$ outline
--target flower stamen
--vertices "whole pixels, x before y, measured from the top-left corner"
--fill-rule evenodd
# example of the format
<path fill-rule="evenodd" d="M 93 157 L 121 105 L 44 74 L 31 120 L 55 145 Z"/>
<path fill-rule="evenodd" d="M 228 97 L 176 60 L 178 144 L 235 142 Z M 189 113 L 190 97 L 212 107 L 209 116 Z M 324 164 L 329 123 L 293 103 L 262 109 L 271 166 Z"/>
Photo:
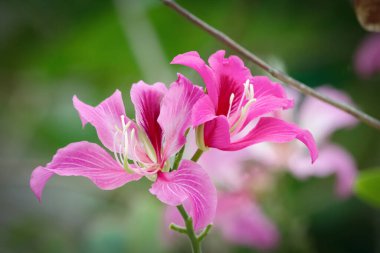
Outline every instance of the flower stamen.
<path fill-rule="evenodd" d="M 233 94 L 232 92 L 229 99 L 229 109 L 227 114 L 227 118 L 229 118 L 231 112 L 232 106 L 235 96 L 234 92 Z"/>
<path fill-rule="evenodd" d="M 244 93 L 240 102 L 237 110 L 238 112 L 240 111 L 239 117 L 232 125 L 230 129 L 230 133 L 232 133 L 238 130 L 248 115 L 249 109 L 251 106 L 256 100 L 256 98 L 254 98 L 254 89 L 253 85 L 250 81 L 248 78 L 244 84 Z M 244 105 L 245 106 L 242 106 L 242 102 L 244 97 L 248 100 Z"/>

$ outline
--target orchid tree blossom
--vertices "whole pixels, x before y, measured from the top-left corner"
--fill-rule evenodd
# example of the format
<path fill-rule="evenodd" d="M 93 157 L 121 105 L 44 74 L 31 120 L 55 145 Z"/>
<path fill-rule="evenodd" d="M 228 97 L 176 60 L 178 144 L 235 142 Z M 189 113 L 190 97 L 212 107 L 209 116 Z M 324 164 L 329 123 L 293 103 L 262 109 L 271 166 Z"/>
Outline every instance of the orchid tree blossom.
<path fill-rule="evenodd" d="M 249 149 L 245 149 L 229 153 L 215 149 L 206 152 L 200 159 L 199 162 L 209 173 L 218 188 L 218 202 L 214 225 L 220 231 L 224 239 L 234 244 L 241 245 L 263 250 L 275 248 L 278 244 L 280 237 L 277 227 L 271 219 L 265 215 L 261 208 L 257 195 L 269 189 L 273 184 L 271 175 L 267 168 L 262 168 L 251 161 L 255 157 Z"/>
<path fill-rule="evenodd" d="M 31 189 L 40 201 L 46 183 L 53 175 L 66 176 L 82 176 L 88 178 L 99 188 L 103 190 L 112 190 L 132 181 L 136 181 L 144 177 L 154 181 L 149 191 L 164 203 L 173 206 L 177 206 L 183 204 L 184 208 L 191 217 L 196 232 L 213 222 L 216 208 L 216 191 L 207 173 L 197 164 L 188 160 L 182 160 L 177 170 L 170 171 L 170 159 L 186 143 L 185 132 L 191 125 L 191 112 L 195 102 L 204 96 L 202 90 L 193 84 L 181 74 L 168 90 L 162 82 L 149 85 L 141 81 L 133 85 L 131 91 L 131 96 L 136 112 L 136 121 L 129 119 L 126 115 L 120 91 L 116 90 L 115 93 L 95 107 L 85 104 L 74 95 L 73 102 L 84 127 L 88 122 L 94 126 L 101 142 L 113 155 L 113 157 L 104 149 L 96 144 L 83 141 L 70 144 L 58 150 L 51 162 L 44 166 L 39 166 L 33 171 L 30 181 Z"/>
<path fill-rule="evenodd" d="M 274 249 L 278 244 L 280 236 L 276 226 L 270 218 L 265 215 L 256 196 L 261 192 L 267 191 L 273 185 L 271 172 L 265 168 L 259 168 L 251 161 L 255 157 L 248 148 L 234 152 L 211 149 L 201 155 L 198 162 L 208 173 L 216 186 L 218 190 L 218 197 L 216 213 L 214 223 L 214 229 L 218 231 L 225 241 L 235 245 L 240 245 L 262 250 Z M 164 219 L 166 228 L 169 223 L 174 221 L 179 224 L 182 224 L 181 218 L 173 207 L 168 206 L 165 211 Z M 184 153 L 184 157 L 188 157 L 193 154 L 197 147 L 194 132 L 189 132 L 187 140 L 186 149 Z M 174 243 L 176 234 L 164 232 L 166 241 Z"/>
<path fill-rule="evenodd" d="M 188 52 L 177 56 L 173 59 L 172 64 L 179 64 L 187 66 L 197 71 L 202 78 L 206 86 L 206 95 L 195 104 L 192 119 L 193 126 L 197 127 L 197 144 L 202 151 L 210 147 L 228 151 L 239 150 L 260 142 L 275 142 L 282 143 L 297 139 L 304 143 L 309 149 L 313 162 L 317 157 L 317 149 L 313 138 L 309 131 L 300 128 L 294 124 L 272 117 L 263 117 L 269 113 L 292 107 L 293 101 L 287 98 L 282 86 L 273 82 L 266 76 L 253 76 L 240 58 L 236 56 L 225 57 L 225 51 L 221 50 L 210 56 L 208 65 L 202 60 L 197 52 Z M 250 129 L 252 122 L 257 123 Z"/>

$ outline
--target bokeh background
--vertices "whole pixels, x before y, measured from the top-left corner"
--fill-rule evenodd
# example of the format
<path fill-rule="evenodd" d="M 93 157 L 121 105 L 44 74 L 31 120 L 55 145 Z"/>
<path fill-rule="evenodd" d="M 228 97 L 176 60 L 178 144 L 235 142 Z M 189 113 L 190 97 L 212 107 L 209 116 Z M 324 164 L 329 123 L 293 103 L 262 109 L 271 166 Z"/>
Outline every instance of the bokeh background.
<path fill-rule="evenodd" d="M 171 247 L 167 241 L 162 219 L 164 206 L 148 192 L 149 182 L 132 183 L 114 191 L 101 191 L 84 178 L 54 177 L 48 184 L 40 205 L 29 189 L 29 177 L 34 168 L 49 161 L 57 149 L 71 142 L 83 140 L 98 142 L 94 128 L 87 127 L 83 130 L 77 114 L 72 105 L 72 96 L 76 94 L 85 101 L 95 105 L 117 89 L 122 90 L 129 117 L 134 117 L 128 94 L 132 83 L 143 80 L 149 83 L 160 81 L 170 84 L 176 77 L 176 72 L 180 71 L 201 84 L 195 73 L 186 68 L 168 65 L 172 58 L 179 53 L 196 50 L 205 58 L 217 50 L 227 48 L 165 6 L 158 0 L 84 0 L 80 1 L 70 0 L 2 0 L 0 4 L 0 244 L 0 252 L 190 252 L 186 239 L 180 237 Z M 379 118 L 380 75 L 362 79 L 354 70 L 354 55 L 362 40 L 368 35 L 357 22 L 351 1 L 240 0 L 196 1 L 178 1 L 206 21 L 220 29 L 268 61 L 283 66 L 290 75 L 314 87 L 325 83 L 348 92 L 358 107 Z M 285 173 L 276 194 L 287 213 L 288 223 L 279 223 L 282 239 L 275 252 L 380 252 L 380 211 L 354 196 L 342 201 L 333 194 L 334 177 L 300 181 Z M 360 123 L 355 128 L 338 131 L 332 138 L 352 154 L 360 171 L 380 164 L 380 143 L 379 132 Z M 204 244 L 207 252 L 257 252 L 256 249 L 234 245 L 221 239 L 214 230 Z M 256 67 L 248 64 L 253 73 L 261 73 Z"/>

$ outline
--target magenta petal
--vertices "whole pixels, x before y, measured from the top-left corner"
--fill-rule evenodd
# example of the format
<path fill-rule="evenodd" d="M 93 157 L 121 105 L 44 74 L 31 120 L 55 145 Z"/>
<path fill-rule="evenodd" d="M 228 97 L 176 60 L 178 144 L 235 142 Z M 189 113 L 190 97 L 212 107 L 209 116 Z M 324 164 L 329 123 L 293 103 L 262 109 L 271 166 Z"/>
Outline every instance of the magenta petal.
<path fill-rule="evenodd" d="M 157 121 L 160 114 L 161 107 L 161 103 L 164 96 L 167 91 L 167 89 L 163 83 L 156 83 L 152 85 L 147 84 L 142 81 L 132 85 L 131 92 L 131 99 L 135 107 L 136 116 L 136 120 L 139 126 L 141 126 L 147 135 L 152 144 L 155 149 L 157 156 L 160 157 L 160 153 L 162 141 L 162 131 L 161 127 Z"/>
<path fill-rule="evenodd" d="M 275 82 L 274 82 L 266 76 L 255 76 L 250 79 L 250 80 L 254 87 L 255 98 L 258 98 L 266 96 L 274 96 L 280 98 L 287 98 L 286 93 L 283 87 L 279 84 Z"/>
<path fill-rule="evenodd" d="M 254 119 L 269 113 L 278 111 L 279 110 L 286 109 L 293 106 L 293 100 L 290 99 L 273 96 L 262 96 L 258 98 L 257 99 L 252 105 L 245 121 L 241 128 L 243 128 L 247 125 Z"/>
<path fill-rule="evenodd" d="M 218 205 L 215 223 L 216 227 L 220 228 L 224 237 L 228 240 L 234 243 L 248 246 L 260 249 L 268 249 L 273 248 L 278 244 L 279 236 L 276 226 L 266 217 L 257 205 L 244 194 L 225 194 L 218 197 Z"/>
<path fill-rule="evenodd" d="M 202 78 L 207 88 L 208 94 L 215 105 L 217 102 L 217 96 L 218 96 L 215 77 L 213 71 L 206 64 L 197 52 L 193 51 L 192 52 L 188 52 L 183 54 L 178 55 L 172 60 L 171 64 L 178 64 L 186 66 L 191 68 L 198 72 L 199 74 Z"/>
<path fill-rule="evenodd" d="M 228 146 L 221 148 L 224 150 L 239 150 L 254 144 L 267 141 L 270 142 L 282 143 L 291 141 L 296 138 L 305 144 L 309 150 L 311 157 L 312 163 L 317 159 L 318 153 L 317 147 L 313 137 L 309 131 L 302 129 L 295 125 L 276 118 L 266 117 L 262 117 L 254 128 L 244 137 Z"/>
<path fill-rule="evenodd" d="M 218 115 L 227 115 L 229 110 L 230 100 L 232 93 L 234 94 L 235 98 L 233 101 L 231 109 L 231 114 L 233 114 L 237 109 L 242 96 L 244 96 L 244 83 L 252 77 L 249 69 L 245 67 L 244 62 L 238 57 L 233 55 L 225 59 L 225 50 L 220 50 L 215 53 L 209 57 L 209 63 L 213 71 L 214 71 L 217 82 L 213 85 L 216 87 L 218 96 L 218 101 L 216 113 Z"/>
<path fill-rule="evenodd" d="M 217 117 L 215 111 L 215 107 L 211 100 L 209 96 L 206 95 L 199 99 L 195 105 L 192 114 L 192 125 L 195 127 L 200 125 Z"/>
<path fill-rule="evenodd" d="M 345 198 L 346 197 L 351 196 L 357 173 L 357 169 L 353 157 L 344 149 L 336 145 L 330 144 L 324 146 L 320 150 L 318 159 L 312 166 L 308 161 L 307 157 L 301 153 L 295 155 L 290 159 L 289 166 L 292 173 L 299 178 L 303 179 L 311 176 L 324 177 L 336 174 L 336 192 L 339 197 Z"/>
<path fill-rule="evenodd" d="M 117 130 L 117 128 L 122 129 L 122 125 L 121 116 L 125 117 L 126 124 L 129 120 L 125 115 L 125 110 L 120 90 L 116 90 L 113 94 L 102 102 L 97 106 L 93 107 L 82 102 L 75 95 L 73 98 L 73 103 L 75 108 L 78 112 L 82 122 L 82 125 L 85 126 L 88 122 L 92 124 L 96 129 L 98 135 L 100 139 L 104 146 L 113 151 L 114 143 L 114 135 Z"/>
<path fill-rule="evenodd" d="M 219 116 L 214 119 L 205 123 L 204 128 L 204 139 L 206 146 L 211 147 L 222 149 L 224 147 L 228 147 L 230 144 L 230 139 L 229 124 L 227 118 L 224 116 Z"/>
<path fill-rule="evenodd" d="M 246 80 L 251 78 L 251 74 L 249 69 L 245 66 L 243 61 L 239 57 L 232 55 L 225 59 L 225 50 L 220 50 L 210 56 L 208 60 L 211 68 L 216 72 L 216 76 L 220 78 L 224 76 L 228 77 L 232 80 L 234 80 L 234 83 L 242 87 Z"/>
<path fill-rule="evenodd" d="M 164 160 L 165 160 L 178 151 L 186 142 L 185 132 L 191 125 L 191 116 L 194 105 L 204 94 L 200 87 L 194 85 L 186 78 L 179 73 L 177 81 L 172 84 L 169 90 L 162 99 L 161 110 L 158 121 L 163 131 L 164 137 Z"/>
<path fill-rule="evenodd" d="M 217 199 L 216 190 L 208 175 L 198 164 L 188 160 L 183 160 L 177 170 L 172 172 L 164 173 L 159 174 L 156 182 L 151 187 L 150 192 L 155 195 L 159 200 L 168 205 L 175 206 L 183 204 L 189 215 L 193 218 L 194 228 L 198 231 L 213 222 L 216 210 L 216 203 Z"/>
<path fill-rule="evenodd" d="M 44 187 L 47 181 L 52 175 L 52 173 L 62 176 L 81 176 L 86 177 L 92 181 L 98 188 L 105 190 L 111 190 L 120 187 L 128 182 L 137 180 L 141 178 L 141 175 L 128 173 L 102 148 L 96 144 L 83 141 L 83 142 L 72 143 L 63 148 L 59 149 L 53 158 L 51 162 L 44 167 L 38 167 L 34 170 L 30 181 L 30 185 L 37 198 L 40 199 Z"/>

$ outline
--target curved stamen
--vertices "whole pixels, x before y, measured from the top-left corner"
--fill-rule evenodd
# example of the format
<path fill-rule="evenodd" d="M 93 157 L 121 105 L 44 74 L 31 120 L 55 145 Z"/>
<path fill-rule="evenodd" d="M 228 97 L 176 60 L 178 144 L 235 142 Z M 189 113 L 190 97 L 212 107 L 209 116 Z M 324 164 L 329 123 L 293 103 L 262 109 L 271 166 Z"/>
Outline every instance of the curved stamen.
<path fill-rule="evenodd" d="M 119 158 L 119 157 L 116 150 L 117 150 L 116 148 L 116 144 L 118 132 L 117 130 L 114 135 L 113 148 L 114 155 L 115 159 L 118 163 L 119 165 L 123 167 L 123 165 Z"/>
<path fill-rule="evenodd" d="M 127 172 L 133 173 L 137 173 L 145 176 L 155 174 L 161 167 L 155 167 L 157 161 L 157 157 L 155 152 L 153 146 L 143 130 L 139 131 L 139 128 L 135 129 L 135 128 L 130 129 L 132 121 L 126 122 L 126 119 L 124 115 L 121 115 L 121 120 L 122 130 L 118 126 L 114 126 L 116 130 L 114 134 L 113 149 L 115 159 L 119 165 L 123 167 Z M 150 160 L 148 163 L 141 161 L 138 152 L 137 147 L 138 149 L 141 141 L 142 147 L 143 145 L 144 152 Z M 138 135 L 140 142 L 138 142 L 136 138 Z"/>
<path fill-rule="evenodd" d="M 230 128 L 230 133 L 233 133 L 239 130 L 241 125 L 247 117 L 249 110 L 250 106 L 257 100 L 254 97 L 254 89 L 253 85 L 248 78 L 244 84 L 244 95 L 242 95 L 242 98 L 244 97 L 248 100 L 243 107 L 242 104 L 242 99 L 241 100 L 238 107 L 237 111 L 239 112 L 240 110 L 239 117 L 235 122 L 234 122 Z"/>

